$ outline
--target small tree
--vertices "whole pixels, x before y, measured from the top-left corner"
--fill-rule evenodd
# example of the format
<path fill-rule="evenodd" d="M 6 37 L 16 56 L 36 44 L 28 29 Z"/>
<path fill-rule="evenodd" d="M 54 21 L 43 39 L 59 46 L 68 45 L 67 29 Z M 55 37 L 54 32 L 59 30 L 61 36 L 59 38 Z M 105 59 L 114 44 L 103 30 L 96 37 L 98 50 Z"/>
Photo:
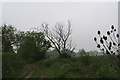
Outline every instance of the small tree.
<path fill-rule="evenodd" d="M 5 24 L 1 27 L 2 31 L 2 52 L 14 52 L 13 47 L 13 46 L 15 42 L 15 32 L 18 30 L 11 25 L 7 25 Z"/>
<path fill-rule="evenodd" d="M 45 58 L 46 55 L 45 54 L 46 52 L 51 46 L 49 41 L 45 39 L 45 37 L 43 33 L 41 32 L 37 32 L 31 31 L 33 32 L 27 31 L 28 32 L 24 33 L 21 40 L 22 40 L 20 43 L 20 48 L 18 49 L 18 53 L 21 54 L 24 59 L 31 61 L 32 59 L 32 61 L 35 60 L 40 60 L 44 58 Z"/>
<path fill-rule="evenodd" d="M 57 25 L 55 25 L 55 26 L 51 31 L 50 28 L 47 27 L 49 27 L 48 24 L 42 24 L 43 30 L 43 31 L 45 35 L 50 41 L 53 45 L 53 49 L 54 47 L 58 52 L 61 58 L 62 57 L 66 57 L 64 58 L 69 57 L 70 57 L 70 54 L 67 52 L 69 51 L 73 52 L 75 48 L 73 47 L 72 42 L 70 39 L 71 33 L 72 32 L 71 25 L 70 21 L 68 21 L 67 31 L 65 28 L 66 27 L 61 24 L 57 23 Z"/>

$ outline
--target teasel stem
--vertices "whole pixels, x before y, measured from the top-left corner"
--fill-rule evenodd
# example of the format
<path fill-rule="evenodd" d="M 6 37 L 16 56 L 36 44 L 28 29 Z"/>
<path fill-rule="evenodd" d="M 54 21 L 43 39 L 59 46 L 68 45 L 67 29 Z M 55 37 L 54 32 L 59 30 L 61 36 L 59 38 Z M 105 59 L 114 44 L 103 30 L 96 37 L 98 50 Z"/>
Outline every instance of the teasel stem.
<path fill-rule="evenodd" d="M 107 50 L 110 54 L 112 52 L 108 51 L 110 50 L 106 48 L 109 48 L 105 46 L 104 41 L 105 38 L 102 38 L 101 36 L 100 41 L 100 42 L 103 46 L 107 53 Z"/>
<path fill-rule="evenodd" d="M 106 41 L 108 40 L 105 40 L 105 42 L 107 46 L 108 48 L 110 44 Z M 111 45 L 111 49 L 115 50 L 116 49 L 112 46 Z M 112 44 L 112 43 L 111 42 L 111 44 Z"/>
<path fill-rule="evenodd" d="M 116 44 L 116 45 L 112 46 L 111 46 L 114 51 L 117 51 L 118 49 L 118 43 L 117 45 L 116 43 L 112 41 L 111 44 L 112 42 Z"/>
<path fill-rule="evenodd" d="M 109 36 L 112 42 L 116 44 L 110 35 Z"/>
<path fill-rule="evenodd" d="M 110 39 L 113 43 L 113 45 L 116 46 L 117 43 L 115 43 L 111 36 L 110 32 L 108 30 L 107 33 L 110 38 Z M 114 44 L 115 44 L 115 45 L 114 45 Z"/>
<path fill-rule="evenodd" d="M 94 38 L 96 45 L 98 45 L 97 38 L 95 36 L 96 40 Z M 99 46 L 100 51 L 104 54 L 104 52 Z M 99 43 L 99 45 L 100 45 L 100 44 Z"/>
<path fill-rule="evenodd" d="M 101 37 L 103 36 L 99 35 L 100 38 L 103 38 Z"/>
<path fill-rule="evenodd" d="M 113 31 L 113 35 L 116 42 L 117 44 L 118 42 L 115 36 L 115 32 L 112 30 Z"/>
<path fill-rule="evenodd" d="M 109 45 L 107 41 L 105 40 L 104 40 L 107 47 L 109 47 Z"/>
<path fill-rule="evenodd" d="M 115 52 L 117 51 L 117 48 L 113 46 L 112 47 L 112 42 L 110 42 L 111 44 L 111 50 Z"/>
<path fill-rule="evenodd" d="M 109 47 L 109 45 L 107 41 L 105 40 L 107 47 Z M 111 49 L 116 50 L 112 45 L 111 48 Z M 112 43 L 111 42 L 111 44 L 112 44 Z"/>
<path fill-rule="evenodd" d="M 99 48 L 102 53 L 105 54 L 105 52 L 100 48 Z"/>
<path fill-rule="evenodd" d="M 111 42 L 107 43 L 109 42 L 105 41 L 106 42 L 108 46 L 106 47 L 109 47 L 110 45 L 110 43 L 111 43 L 111 50 L 112 48 L 115 52 L 117 49 L 117 48 L 113 46 L 112 47 L 112 42 Z"/>
<path fill-rule="evenodd" d="M 101 52 L 104 54 L 106 53 L 100 48 Z"/>
<path fill-rule="evenodd" d="M 106 48 L 104 49 L 108 48 L 107 49 L 111 54 L 112 49 L 114 51 L 117 51 L 117 48 L 113 46 L 111 46 L 111 49 L 109 49 L 110 44 L 106 41 L 108 40 L 103 40 L 105 41 L 104 48 L 106 44 Z M 110 43 L 112 44 L 112 42 Z"/>
<path fill-rule="evenodd" d="M 107 45 L 109 45 L 106 39 L 105 41 Z"/>
<path fill-rule="evenodd" d="M 102 53 L 104 54 L 104 53 L 101 48 L 99 48 Z M 97 41 L 95 41 L 97 45 L 98 45 Z M 100 45 L 100 44 L 99 43 L 99 45 Z"/>
<path fill-rule="evenodd" d="M 117 48 L 112 46 L 112 49 L 115 51 L 119 50 Z"/>
<path fill-rule="evenodd" d="M 100 42 L 103 46 L 103 48 L 107 51 L 104 53 L 108 54 L 106 52 L 108 51 L 109 54 L 112 52 L 108 49 L 110 48 L 105 46 L 107 45 L 105 45 L 103 39 L 101 37 Z"/>
<path fill-rule="evenodd" d="M 101 32 L 99 31 L 98 30 L 98 34 L 101 39 Z"/>
<path fill-rule="evenodd" d="M 109 49 L 109 45 L 107 41 L 108 40 L 104 40 L 105 42 L 104 47 L 106 45 L 108 51 L 111 53 L 111 49 Z"/>
<path fill-rule="evenodd" d="M 116 46 L 113 47 L 112 45 L 112 48 L 116 53 L 118 49 Z"/>
<path fill-rule="evenodd" d="M 109 36 L 112 42 L 116 44 L 115 46 L 114 44 L 115 49 L 118 50 L 118 46 L 117 43 L 115 43 L 110 35 Z"/>
<path fill-rule="evenodd" d="M 99 48 L 102 53 L 105 54 L 105 52 L 100 48 Z"/>
<path fill-rule="evenodd" d="M 109 48 L 105 46 L 103 42 L 103 46 L 106 50 L 107 51 L 111 54 L 111 51 L 108 49 Z"/>

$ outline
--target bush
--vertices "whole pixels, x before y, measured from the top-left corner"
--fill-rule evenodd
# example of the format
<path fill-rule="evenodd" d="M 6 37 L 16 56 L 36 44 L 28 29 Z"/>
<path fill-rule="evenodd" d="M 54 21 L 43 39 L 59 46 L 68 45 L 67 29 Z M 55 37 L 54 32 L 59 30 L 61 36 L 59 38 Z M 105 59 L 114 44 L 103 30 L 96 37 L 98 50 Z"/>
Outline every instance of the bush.
<path fill-rule="evenodd" d="M 56 62 L 54 59 L 45 59 L 39 62 L 40 66 L 45 67 L 49 67 Z"/>
<path fill-rule="evenodd" d="M 17 69 L 22 68 L 23 63 L 22 62 L 19 56 L 15 53 L 2 53 L 2 71 L 3 77 L 8 73 Z"/>
<path fill-rule="evenodd" d="M 68 58 L 70 59 L 66 58 L 68 59 L 63 58 L 59 58 L 55 59 L 56 58 L 51 59 L 47 59 L 43 60 L 38 63 L 40 66 L 42 68 L 46 70 L 45 72 L 45 76 L 46 74 L 48 78 L 118 78 L 119 74 L 119 72 L 118 74 L 119 70 L 118 71 L 114 69 L 116 67 L 112 66 L 111 68 L 108 64 L 109 64 L 108 62 L 109 60 L 108 56 L 104 56 L 108 59 L 108 61 L 105 61 L 104 57 L 102 56 L 96 56 L 98 57 L 94 56 L 95 57 L 91 56 L 93 57 L 88 59 L 88 60 L 84 60 L 85 59 L 87 58 L 83 58 L 83 60 L 82 61 L 82 56 L 81 59 L 79 58 L 75 59 L 77 58 Z M 89 61 L 90 59 L 91 62 L 89 62 L 89 66 L 88 63 L 84 63 Z M 93 60 L 92 62 L 91 60 L 93 59 Z M 89 57 L 91 57 L 90 55 Z M 114 58 L 113 60 L 115 60 Z M 86 56 L 83 56 L 84 57 Z"/>
<path fill-rule="evenodd" d="M 87 66 L 89 65 L 91 61 L 90 62 L 90 58 L 89 53 L 85 52 L 83 49 L 79 52 L 80 54 L 80 59 L 83 64 Z"/>
<path fill-rule="evenodd" d="M 24 33 L 20 43 L 20 48 L 18 50 L 18 55 L 19 53 L 22 57 L 24 59 L 31 62 L 32 61 L 38 61 L 43 59 L 46 58 L 46 54 L 47 50 L 51 47 L 51 43 L 47 40 L 45 38 L 44 34 L 42 32 L 38 32 L 32 31 L 33 32 L 27 31 L 28 32 Z"/>
<path fill-rule="evenodd" d="M 102 66 L 99 68 L 98 69 L 96 72 L 96 77 L 101 78 L 118 78 L 118 76 L 117 71 L 107 66 Z"/>

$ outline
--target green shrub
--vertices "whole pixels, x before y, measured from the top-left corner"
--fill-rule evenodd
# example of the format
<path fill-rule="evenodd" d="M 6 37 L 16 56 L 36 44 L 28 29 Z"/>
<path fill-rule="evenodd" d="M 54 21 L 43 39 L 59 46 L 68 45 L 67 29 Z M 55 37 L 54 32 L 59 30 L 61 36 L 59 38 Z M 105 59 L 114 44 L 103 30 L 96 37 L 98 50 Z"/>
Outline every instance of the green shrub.
<path fill-rule="evenodd" d="M 39 65 L 45 67 L 49 67 L 53 64 L 55 64 L 53 63 L 57 61 L 54 59 L 45 59 L 41 61 L 40 60 Z"/>
<path fill-rule="evenodd" d="M 19 56 L 15 53 L 2 53 L 2 71 L 3 77 L 8 73 L 12 71 L 15 71 L 17 69 L 22 68 L 23 63 L 22 62 Z"/>
<path fill-rule="evenodd" d="M 90 64 L 91 60 L 89 54 L 90 53 L 88 53 L 83 50 L 80 52 L 80 57 L 81 63 L 84 63 L 82 64 L 88 66 Z"/>
<path fill-rule="evenodd" d="M 38 61 L 39 61 L 45 58 L 46 58 L 46 54 L 47 50 L 51 47 L 51 43 L 47 40 L 45 38 L 44 33 L 40 32 L 31 31 L 33 32 L 29 31 L 28 31 L 24 33 L 22 38 L 21 39 L 20 46 L 18 50 L 18 54 L 22 56 L 23 59 L 29 61 L 29 62 L 33 61 L 31 62 Z"/>
<path fill-rule="evenodd" d="M 96 77 L 101 78 L 118 78 L 118 76 L 117 71 L 112 68 L 108 66 L 102 66 L 99 68 L 98 69 L 96 72 Z"/>

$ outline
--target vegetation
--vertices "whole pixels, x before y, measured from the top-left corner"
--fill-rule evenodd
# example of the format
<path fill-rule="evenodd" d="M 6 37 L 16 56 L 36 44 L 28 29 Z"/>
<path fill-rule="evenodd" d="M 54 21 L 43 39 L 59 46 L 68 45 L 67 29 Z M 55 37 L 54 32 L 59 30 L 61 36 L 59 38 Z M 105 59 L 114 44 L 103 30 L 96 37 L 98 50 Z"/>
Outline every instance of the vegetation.
<path fill-rule="evenodd" d="M 14 52 L 13 47 L 13 46 L 15 42 L 15 35 L 16 29 L 11 25 L 7 25 L 5 24 L 1 27 L 2 31 L 2 42 L 3 40 L 2 45 L 2 52 Z"/>
<path fill-rule="evenodd" d="M 108 65 L 107 66 L 107 61 L 104 63 L 101 62 L 106 58 L 108 57 L 100 56 L 98 57 L 100 58 L 97 58 L 94 56 L 88 60 L 92 61 L 88 64 L 86 64 L 82 58 L 83 57 L 68 59 L 49 59 L 42 61 L 41 60 L 38 64 L 40 65 L 40 67 L 44 68 L 45 72 L 44 70 L 44 76 L 48 77 L 49 78 L 119 78 L 118 71 Z M 103 59 L 102 61 L 100 60 Z"/>
<path fill-rule="evenodd" d="M 110 31 L 107 31 L 107 36 L 104 35 L 102 36 L 100 31 L 98 31 L 99 39 L 100 37 L 100 43 L 97 42 L 97 38 L 95 37 L 94 36 L 95 43 L 96 41 L 97 46 L 101 51 L 103 54 L 107 54 L 110 55 L 108 54 L 112 55 L 119 54 L 120 50 L 119 52 L 120 44 L 118 41 L 119 37 L 119 34 L 115 34 L 116 30 L 116 28 L 115 30 L 113 25 L 112 24 L 111 29 Z"/>
<path fill-rule="evenodd" d="M 94 37 L 94 41 L 96 42 L 97 46 L 101 51 L 104 55 L 110 55 L 112 57 L 117 58 L 115 60 L 117 64 L 118 69 L 120 70 L 120 47 L 119 38 L 119 34 L 115 34 L 116 32 L 116 30 L 112 24 L 111 29 L 112 30 L 107 31 L 107 36 L 104 35 L 102 36 L 100 31 L 98 31 L 98 34 L 100 39 L 100 43 L 99 44 L 96 37 Z M 111 66 L 113 66 L 112 63 Z"/>
<path fill-rule="evenodd" d="M 46 57 L 45 55 L 47 50 L 51 47 L 51 45 L 49 41 L 45 39 L 45 37 L 43 33 L 41 32 L 37 32 L 31 31 L 33 32 L 26 31 L 28 32 L 24 33 L 22 38 L 20 42 L 20 48 L 18 50 L 18 54 L 19 54 L 25 59 L 29 61 L 29 60 L 32 61 L 38 61 Z"/>
<path fill-rule="evenodd" d="M 18 55 L 14 53 L 2 53 L 2 69 L 3 77 L 4 77 L 8 74 L 12 72 L 16 71 L 16 69 L 21 69 L 23 64 L 22 60 L 20 59 L 19 55 Z"/>
<path fill-rule="evenodd" d="M 111 58 L 107 56 L 90 56 L 88 63 L 87 61 L 84 61 L 82 57 L 72 58 L 51 58 L 42 60 L 31 64 L 32 66 L 34 63 L 35 68 L 34 72 L 30 78 L 119 78 L 120 74 L 119 76 L 119 71 L 115 69 L 117 68 L 115 67 L 114 67 L 116 64 L 113 66 L 109 66 L 111 65 L 109 64 L 111 60 Z M 7 78 L 10 78 L 16 76 L 18 78 L 21 73 L 22 70 L 23 72 L 26 70 L 21 69 L 16 72 L 12 72 L 9 74 L 8 74 Z M 32 70 L 27 70 L 30 71 L 20 77 L 25 77 L 29 75 L 31 71 Z M 92 62 L 89 63 L 89 61 L 90 61 Z M 13 76 L 8 76 L 11 75 Z M 87 64 L 85 63 L 87 62 Z M 105 61 L 106 60 L 108 61 Z"/>
<path fill-rule="evenodd" d="M 99 40 L 95 37 L 94 39 L 97 44 L 97 47 L 102 51 L 103 55 L 99 56 L 100 53 L 96 51 L 95 52 L 93 56 L 93 51 L 89 52 L 87 52 L 83 49 L 77 52 L 74 52 L 74 46 L 72 45 L 72 41 L 70 40 L 71 30 L 72 32 L 71 26 L 71 24 L 68 20 L 68 27 L 64 29 L 64 28 L 62 24 L 57 24 L 53 29 L 53 31 L 48 28 L 48 24 L 44 24 L 42 25 L 43 29 L 43 31 L 19 31 L 11 25 L 7 25 L 5 24 L 1 27 L 2 31 L 2 58 L 3 58 L 2 73 L 3 78 L 53 78 L 103 78 L 101 79 L 108 78 L 119 78 L 120 74 L 120 67 L 118 66 L 119 58 L 119 49 L 118 44 L 114 42 L 112 37 L 111 36 L 112 33 L 114 38 L 116 29 L 112 26 L 112 30 L 107 32 L 107 34 L 110 38 L 112 42 L 107 42 L 109 41 L 107 37 L 107 36 L 104 35 L 102 36 L 100 31 L 98 31 L 98 34 L 100 38 L 100 43 L 96 42 Z M 115 39 L 116 39 L 120 38 L 119 37 L 118 33 L 117 35 Z M 116 50 L 113 49 L 116 48 Z"/>
<path fill-rule="evenodd" d="M 72 41 L 70 39 L 71 31 L 72 33 L 71 24 L 69 20 L 68 22 L 68 26 L 66 26 L 68 28 L 65 28 L 65 27 L 63 24 L 57 23 L 57 25 L 55 25 L 55 26 L 52 30 L 52 32 L 50 28 L 47 27 L 50 25 L 46 24 L 42 24 L 43 30 L 43 31 L 46 36 L 50 41 L 53 45 L 54 48 L 58 51 L 59 55 L 59 57 L 66 58 L 68 58 L 72 56 L 68 53 L 71 52 L 73 52 L 75 48 L 74 47 L 72 44 Z"/>

